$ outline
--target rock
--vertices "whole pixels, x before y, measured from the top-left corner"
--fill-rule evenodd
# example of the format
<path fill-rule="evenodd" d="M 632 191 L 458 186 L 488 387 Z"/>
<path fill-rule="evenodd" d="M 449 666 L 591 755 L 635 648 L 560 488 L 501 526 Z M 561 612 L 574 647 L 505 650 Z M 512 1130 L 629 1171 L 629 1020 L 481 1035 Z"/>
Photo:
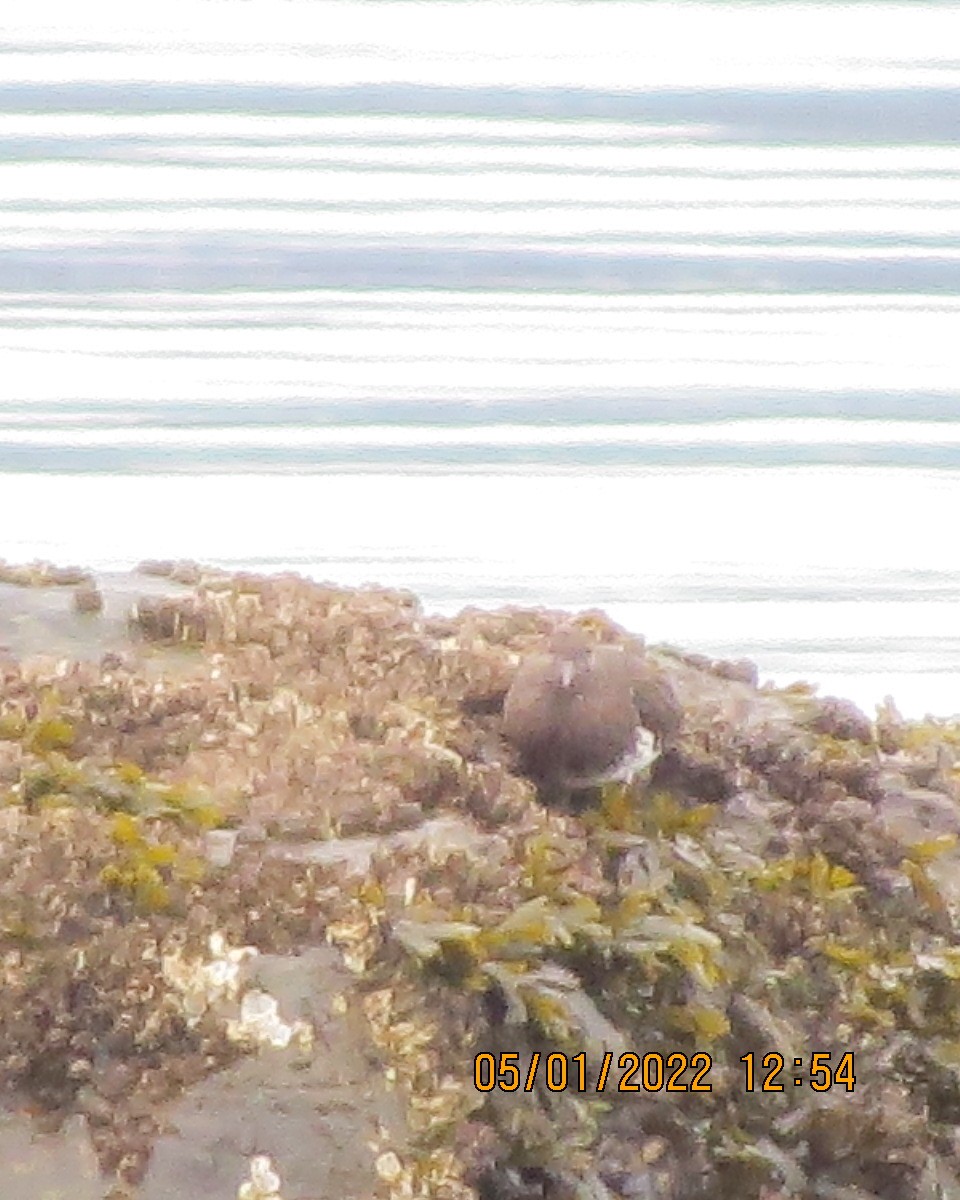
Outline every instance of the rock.
<path fill-rule="evenodd" d="M 850 701 L 833 697 L 826 697 L 817 702 L 815 714 L 810 726 L 817 732 L 842 740 L 853 740 L 868 746 L 873 743 L 873 727 L 869 719 Z"/>
<path fill-rule="evenodd" d="M 745 683 L 756 688 L 759 680 L 758 667 L 750 660 L 744 659 L 736 660 L 716 660 L 711 667 L 712 672 L 721 678 Z"/>
<path fill-rule="evenodd" d="M 184 600 L 162 597 L 143 597 L 135 603 L 130 612 L 129 621 L 132 628 L 137 630 L 150 641 L 170 643 L 204 642 L 207 630 L 207 620 L 201 605 L 191 599 Z"/>
<path fill-rule="evenodd" d="M 200 582 L 203 572 L 198 564 L 184 560 L 175 561 L 171 560 L 144 560 L 138 564 L 135 569 L 136 573 L 148 576 L 168 579 L 189 586 L 193 586 Z"/>
<path fill-rule="evenodd" d="M 878 744 L 882 752 L 886 754 L 895 754 L 903 748 L 906 727 L 906 723 L 898 710 L 892 697 L 887 696 L 878 707 L 877 719 L 876 723 Z"/>
<path fill-rule="evenodd" d="M 73 596 L 73 604 L 76 612 L 83 614 L 100 613 L 103 608 L 103 596 L 95 584 L 85 584 L 76 589 Z"/>
<path fill-rule="evenodd" d="M 362 876 L 369 872 L 374 856 L 398 849 L 424 850 L 434 861 L 441 862 L 455 854 L 503 855 L 503 847 L 490 835 L 485 835 L 470 822 L 456 817 L 447 817 L 419 823 L 411 830 L 385 834 L 378 837 L 349 837 L 305 842 L 273 840 L 266 850 L 267 856 L 293 862 L 338 866 L 348 875 Z"/>
<path fill-rule="evenodd" d="M 105 1191 L 95 1155 L 87 1133 L 86 1122 L 82 1117 L 72 1117 L 56 1132 L 41 1133 L 36 1123 L 23 1113 L 6 1106 L 0 1112 L 0 1161 L 4 1171 L 3 1200 L 104 1200 Z"/>
<path fill-rule="evenodd" d="M 200 581 L 202 574 L 200 567 L 197 564 L 189 562 L 179 562 L 174 564 L 170 572 L 170 578 L 174 581 L 189 586 L 194 585 Z"/>
<path fill-rule="evenodd" d="M 355 978 L 345 970 L 336 951 L 325 947 L 290 957 L 266 956 L 254 961 L 251 979 L 277 998 L 284 1017 L 306 1017 L 316 1025 L 315 1049 L 305 1055 L 292 1050 L 265 1050 L 201 1082 L 161 1114 L 165 1131 L 158 1139 L 136 1200 L 178 1200 L 201 1193 L 207 1200 L 236 1200 L 239 1185 L 247 1178 L 251 1158 L 266 1154 L 280 1178 L 282 1195 L 368 1200 L 376 1189 L 377 1179 L 369 1143 L 389 1134 L 402 1159 L 406 1138 L 400 1096 L 389 1088 L 383 1074 L 366 1065 L 373 1051 L 362 1020 L 348 1014 L 359 1009 Z M 338 997 L 347 996 L 346 1013 L 336 1011 Z"/>
<path fill-rule="evenodd" d="M 542 610 L 475 611 L 434 623 L 406 593 L 200 571 L 190 593 L 168 579 L 101 579 L 103 616 L 85 621 L 46 590 L 0 583 L 0 632 L 13 651 L 0 665 L 0 1086 L 64 1132 L 42 1147 L 42 1184 L 95 1200 L 116 1184 L 133 1200 L 197 1195 L 234 1199 L 255 1155 L 269 1156 L 287 1197 L 425 1195 L 538 1198 L 767 1200 L 787 1194 L 928 1200 L 936 1188 L 952 1190 L 960 1084 L 957 1062 L 960 800 L 956 781 L 960 726 L 951 721 L 901 722 L 894 752 L 869 742 L 862 715 L 802 688 L 755 688 L 750 673 L 663 649 L 647 650 L 595 613 L 585 621 L 591 644 L 631 660 L 629 690 L 662 684 L 674 720 L 661 720 L 664 749 L 642 791 L 610 785 L 582 815 L 544 807 L 503 749 L 498 708 L 517 668 L 567 616 Z M 744 1088 L 744 1053 L 829 1051 L 836 1078 L 828 1094 L 788 1083 L 764 1103 Z M 259 1013 L 261 1032 L 307 1020 L 318 1028 L 314 1047 L 260 1048 L 234 1039 Z M 532 1067 L 536 1053 L 575 1080 L 583 1062 L 585 1088 L 552 1089 Z M 0 1159 L 20 1152 L 40 1127 L 0 1124 Z M 480 1053 L 506 1081 L 516 1065 L 519 1087 L 482 1090 L 473 1071 Z M 694 1054 L 709 1054 L 709 1092 L 690 1088 Z M 657 1086 L 658 1071 L 678 1068 L 686 1090 Z M 204 861 L 225 832 L 234 852 Z M 150 591 L 131 630 L 125 611 Z"/>
<path fill-rule="evenodd" d="M 143 560 L 136 566 L 135 571 L 140 574 L 162 578 L 169 578 L 172 574 L 175 568 L 175 563 L 171 560 Z"/>
<path fill-rule="evenodd" d="M 11 566 L 0 559 L 0 582 L 22 587 L 39 588 L 83 585 L 93 581 L 90 573 L 74 566 L 62 567 L 43 561 L 36 561 L 28 565 Z"/>

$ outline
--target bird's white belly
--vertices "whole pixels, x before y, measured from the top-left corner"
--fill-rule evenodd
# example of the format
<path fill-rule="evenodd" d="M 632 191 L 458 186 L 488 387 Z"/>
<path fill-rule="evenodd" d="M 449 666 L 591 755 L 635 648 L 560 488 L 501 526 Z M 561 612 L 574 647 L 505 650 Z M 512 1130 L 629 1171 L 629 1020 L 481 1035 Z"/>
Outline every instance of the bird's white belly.
<path fill-rule="evenodd" d="M 628 782 L 650 766 L 660 754 L 655 736 L 643 726 L 638 726 L 633 747 L 620 759 L 602 772 L 588 776 L 567 779 L 568 786 L 575 788 L 592 788 L 608 782 Z"/>

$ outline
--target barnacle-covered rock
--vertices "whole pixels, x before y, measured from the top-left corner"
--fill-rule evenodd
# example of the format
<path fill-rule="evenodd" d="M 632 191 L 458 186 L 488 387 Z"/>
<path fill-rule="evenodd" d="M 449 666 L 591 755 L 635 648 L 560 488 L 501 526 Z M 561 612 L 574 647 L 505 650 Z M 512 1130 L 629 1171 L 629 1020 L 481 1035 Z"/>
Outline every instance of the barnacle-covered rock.
<path fill-rule="evenodd" d="M 103 608 L 103 599 L 102 594 L 96 585 L 92 583 L 85 583 L 74 590 L 73 600 L 74 610 L 81 614 L 89 614 L 101 612 Z"/>
<path fill-rule="evenodd" d="M 80 586 L 89 584 L 92 580 L 90 573 L 76 566 L 61 567 L 48 562 L 39 560 L 23 565 L 11 565 L 0 559 L 0 583 L 12 584 L 16 586 L 36 588 Z"/>
<path fill-rule="evenodd" d="M 644 658 L 678 696 L 683 714 L 648 782 L 607 787 L 577 815 L 545 811 L 500 740 L 500 708 L 518 662 L 569 614 L 517 609 L 428 618 L 410 593 L 238 575 L 167 562 L 141 568 L 193 589 L 139 600 L 133 620 L 89 662 L 37 657 L 0 664 L 0 1084 L 47 1123 L 85 1121 L 101 1170 L 133 1198 L 202 1192 L 213 1200 L 280 1179 L 282 1194 L 356 1197 L 714 1200 L 814 1200 L 829 1195 L 904 1200 L 955 1194 L 960 1046 L 960 726 L 950 721 L 906 722 L 887 704 L 876 721 L 806 687 L 756 687 L 756 670 L 653 646 Z M 636 641 L 599 612 L 581 618 L 604 643 Z M 318 1145 L 317 1109 L 326 1112 L 329 1141 Z M 212 854 L 211 830 L 231 849 Z"/>
<path fill-rule="evenodd" d="M 853 740 L 869 746 L 874 740 L 873 724 L 852 702 L 834 697 L 826 697 L 816 703 L 810 724 L 816 732 L 840 740 Z"/>

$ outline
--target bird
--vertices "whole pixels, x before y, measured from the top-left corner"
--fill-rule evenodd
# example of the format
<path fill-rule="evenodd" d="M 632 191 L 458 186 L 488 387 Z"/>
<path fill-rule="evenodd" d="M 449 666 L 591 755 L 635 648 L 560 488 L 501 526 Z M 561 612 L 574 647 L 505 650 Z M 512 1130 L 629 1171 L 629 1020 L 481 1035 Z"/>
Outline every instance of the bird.
<path fill-rule="evenodd" d="M 629 782 L 655 761 L 665 740 L 678 731 L 682 712 L 668 680 L 639 652 L 619 645 L 597 644 L 583 627 L 572 622 L 557 627 L 541 652 L 529 654 L 521 662 L 504 700 L 502 733 L 517 753 L 521 772 L 537 783 L 541 798 L 548 803 L 567 803 L 573 793 L 591 789 L 613 781 Z"/>

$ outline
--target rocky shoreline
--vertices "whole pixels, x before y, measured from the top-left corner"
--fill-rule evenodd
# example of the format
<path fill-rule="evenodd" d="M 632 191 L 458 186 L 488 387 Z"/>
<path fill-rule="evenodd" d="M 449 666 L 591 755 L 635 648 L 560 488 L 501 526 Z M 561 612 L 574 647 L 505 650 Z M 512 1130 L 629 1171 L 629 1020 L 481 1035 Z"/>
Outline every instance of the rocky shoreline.
<path fill-rule="evenodd" d="M 145 564 L 147 573 L 100 578 L 38 565 L 0 570 L 0 1081 L 0 1156 L 6 1198 L 170 1200 L 202 1191 L 211 1200 L 281 1196 L 286 1200 L 425 1197 L 495 1200 L 928 1200 L 960 1197 L 960 769 L 960 725 L 902 721 L 891 704 L 872 718 L 804 687 L 760 686 L 750 663 L 718 663 L 663 646 L 645 650 L 683 704 L 683 728 L 642 786 L 611 785 L 578 816 L 543 808 L 500 739 L 501 703 L 518 661 L 567 615 L 520 609 L 431 618 L 409 593 L 230 575 L 187 564 Z M 491 1055 L 501 1085 L 521 1070 L 515 1092 L 474 1077 L 476 1055 Z M 628 636 L 600 612 L 587 618 L 598 638 L 615 643 Z M 829 1088 L 813 1087 L 814 1053 L 830 1054 Z M 710 1091 L 692 1090 L 696 1054 L 707 1062 Z M 686 1060 L 670 1091 L 655 1072 Z M 94 589 L 102 604 L 75 600 L 74 589 Z"/>

